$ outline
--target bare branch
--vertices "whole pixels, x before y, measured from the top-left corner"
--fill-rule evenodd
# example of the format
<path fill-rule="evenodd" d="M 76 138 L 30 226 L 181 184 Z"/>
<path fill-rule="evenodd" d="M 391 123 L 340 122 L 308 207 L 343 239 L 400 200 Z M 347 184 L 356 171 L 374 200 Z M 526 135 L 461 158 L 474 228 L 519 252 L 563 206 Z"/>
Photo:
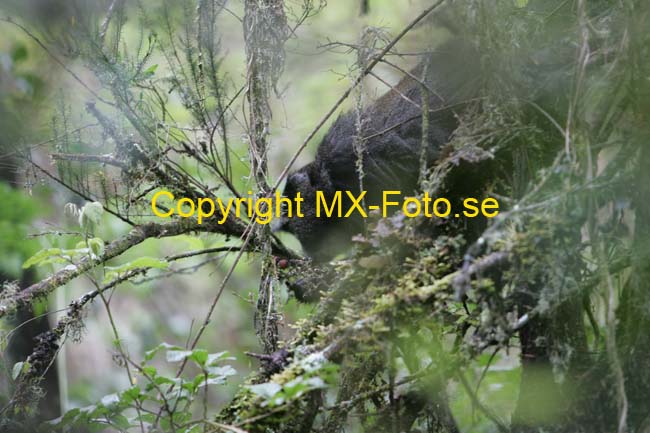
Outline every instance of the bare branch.
<path fill-rule="evenodd" d="M 54 153 L 49 154 L 55 161 L 60 160 L 72 161 L 81 162 L 95 162 L 103 164 L 110 165 L 124 169 L 128 169 L 125 163 L 117 159 L 110 154 L 100 155 L 78 154 Z"/>

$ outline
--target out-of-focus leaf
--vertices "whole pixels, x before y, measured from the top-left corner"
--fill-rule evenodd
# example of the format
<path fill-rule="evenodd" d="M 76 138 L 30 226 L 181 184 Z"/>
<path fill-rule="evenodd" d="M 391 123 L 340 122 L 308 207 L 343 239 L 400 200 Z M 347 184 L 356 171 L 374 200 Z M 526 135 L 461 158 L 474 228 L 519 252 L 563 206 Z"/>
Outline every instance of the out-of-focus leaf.
<path fill-rule="evenodd" d="M 157 64 L 153 64 L 155 65 L 151 65 L 150 67 L 143 71 L 143 76 L 146 78 L 152 77 L 157 69 L 159 65 Z"/>
<path fill-rule="evenodd" d="M 19 377 L 20 374 L 27 371 L 30 367 L 30 363 L 26 361 L 22 362 L 19 362 L 15 363 L 12 369 L 12 379 L 15 380 Z"/>
<path fill-rule="evenodd" d="M 247 387 L 255 394 L 267 400 L 272 398 L 282 390 L 282 386 L 276 383 L 272 382 L 268 382 L 266 383 L 251 385 Z"/>
<path fill-rule="evenodd" d="M 119 395 L 114 393 L 115 394 L 111 394 L 104 396 L 101 400 L 101 404 L 108 408 L 112 406 L 116 405 L 120 402 L 120 398 Z"/>
<path fill-rule="evenodd" d="M 182 361 L 192 355 L 193 352 L 190 350 L 170 350 L 166 352 L 166 361 L 169 362 L 178 362 Z"/>
<path fill-rule="evenodd" d="M 78 257 L 88 254 L 89 250 L 88 248 L 71 249 L 49 248 L 41 250 L 26 260 L 23 265 L 23 270 L 35 265 L 58 264 L 69 263 Z"/>
<path fill-rule="evenodd" d="M 233 360 L 236 358 L 229 356 L 229 351 L 224 351 L 220 352 L 214 353 L 208 355 L 208 359 L 206 363 L 206 365 L 211 366 L 215 365 L 218 362 L 224 360 Z"/>
<path fill-rule="evenodd" d="M 169 344 L 170 343 L 163 342 L 153 349 L 149 350 L 150 351 L 145 352 L 145 362 L 147 362 L 151 360 L 156 354 L 162 350 L 183 350 L 181 347 Z"/>
<path fill-rule="evenodd" d="M 203 349 L 194 349 L 189 357 L 189 359 L 193 360 L 196 364 L 202 367 L 205 366 L 209 356 L 207 351 Z"/>
<path fill-rule="evenodd" d="M 11 58 L 14 63 L 19 63 L 22 61 L 27 59 L 28 55 L 28 51 L 25 45 L 21 43 L 19 43 L 15 45 L 14 46 L 11 53 Z"/>
<path fill-rule="evenodd" d="M 92 252 L 95 257 L 100 257 L 104 252 L 105 248 L 103 240 L 99 238 L 96 237 L 88 240 L 88 245 L 90 248 Z"/>
<path fill-rule="evenodd" d="M 81 210 L 79 217 L 79 223 L 81 227 L 88 227 L 89 224 L 99 224 L 104 211 L 102 204 L 96 201 L 87 203 Z"/>
<path fill-rule="evenodd" d="M 209 366 L 208 365 L 207 370 L 209 374 L 222 377 L 226 377 L 236 375 L 236 371 L 233 367 L 229 365 L 224 365 L 226 366 Z"/>

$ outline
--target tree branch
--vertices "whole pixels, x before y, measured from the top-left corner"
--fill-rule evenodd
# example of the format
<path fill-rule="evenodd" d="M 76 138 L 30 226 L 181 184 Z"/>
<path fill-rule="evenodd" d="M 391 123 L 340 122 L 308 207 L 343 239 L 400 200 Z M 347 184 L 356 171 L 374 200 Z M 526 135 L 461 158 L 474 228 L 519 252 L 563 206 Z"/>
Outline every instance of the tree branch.
<path fill-rule="evenodd" d="M 120 255 L 132 247 L 150 238 L 170 237 L 194 231 L 209 231 L 213 228 L 207 224 L 198 225 L 195 221 L 181 220 L 172 223 L 164 224 L 148 223 L 134 228 L 125 236 L 112 242 L 106 246 L 104 254 L 100 258 L 94 259 L 90 256 L 86 256 L 76 264 L 69 265 L 37 283 L 32 285 L 17 293 L 10 301 L 12 305 L 0 305 L 0 318 L 4 317 L 18 307 L 28 305 L 35 299 L 46 296 L 57 288 L 67 283 L 83 273 Z"/>

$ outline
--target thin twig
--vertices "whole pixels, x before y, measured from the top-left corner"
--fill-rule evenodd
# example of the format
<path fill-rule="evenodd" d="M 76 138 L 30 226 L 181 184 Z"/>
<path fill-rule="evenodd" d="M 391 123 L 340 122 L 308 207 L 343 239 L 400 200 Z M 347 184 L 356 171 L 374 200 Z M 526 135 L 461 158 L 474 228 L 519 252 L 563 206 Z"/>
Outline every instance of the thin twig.
<path fill-rule="evenodd" d="M 367 73 L 379 81 L 393 91 L 394 91 L 403 99 L 409 103 L 415 106 L 417 109 L 422 110 L 422 107 L 414 101 L 400 91 L 397 87 L 392 85 L 386 81 L 378 75 L 371 71 Z"/>
<path fill-rule="evenodd" d="M 85 125 L 62 134 L 48 139 L 38 143 L 21 146 L 23 148 L 19 148 L 16 144 L 14 147 L 16 150 L 2 154 L 0 154 L 0 161 L 13 156 L 17 155 L 23 152 L 29 151 L 35 148 L 43 146 L 68 136 L 82 131 L 83 130 L 94 127 L 99 126 L 98 122 L 91 124 Z"/>
<path fill-rule="evenodd" d="M 101 44 L 103 44 L 109 25 L 114 13 L 115 7 L 118 1 L 122 0 L 113 0 L 108 8 L 106 16 L 101 26 L 101 29 L 99 33 L 99 39 Z"/>
<path fill-rule="evenodd" d="M 85 200 L 90 202 L 95 201 L 94 199 L 80 191 L 74 188 L 56 176 L 52 175 L 49 171 L 42 167 L 31 159 L 29 159 L 29 163 L 43 174 Z M 104 206 L 104 210 L 114 216 L 133 227 L 133 226 L 137 225 L 127 217 L 124 216 L 113 210 L 108 207 Z"/>
<path fill-rule="evenodd" d="M 239 246 L 231 245 L 233 246 L 228 246 L 211 248 L 184 253 L 176 255 L 169 256 L 164 260 L 171 261 L 192 257 L 200 255 L 221 252 L 229 252 L 243 249 L 244 247 L 243 245 Z"/>
<path fill-rule="evenodd" d="M 439 0 L 431 6 L 427 8 L 421 13 L 410 23 L 390 42 L 385 46 L 379 54 L 372 59 L 356 78 L 348 89 L 347 89 L 318 123 L 315 128 L 311 131 L 303 142 L 296 151 L 277 179 L 273 187 L 268 194 L 268 198 L 276 191 L 281 183 L 288 174 L 289 171 L 307 145 L 320 129 L 361 82 L 363 79 L 379 62 L 411 29 L 442 4 L 446 0 Z"/>
<path fill-rule="evenodd" d="M 49 155 L 56 161 L 60 160 L 82 162 L 95 162 L 103 164 L 115 166 L 125 170 L 127 167 L 124 162 L 119 160 L 110 154 L 99 155 L 81 154 L 53 153 Z"/>
<path fill-rule="evenodd" d="M 510 430 L 501 419 L 491 412 L 491 410 L 484 405 L 482 403 L 472 389 L 470 385 L 465 377 L 462 372 L 458 371 L 457 375 L 463 387 L 466 391 L 472 402 L 485 416 L 493 422 L 502 433 L 509 433 Z"/>

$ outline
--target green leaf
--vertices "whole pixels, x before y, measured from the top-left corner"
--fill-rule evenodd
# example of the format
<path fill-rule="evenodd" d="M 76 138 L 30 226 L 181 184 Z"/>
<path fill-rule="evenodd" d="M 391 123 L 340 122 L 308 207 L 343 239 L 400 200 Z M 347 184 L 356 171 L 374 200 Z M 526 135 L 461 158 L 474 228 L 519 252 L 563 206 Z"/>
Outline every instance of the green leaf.
<path fill-rule="evenodd" d="M 87 203 L 81 210 L 79 217 L 79 223 L 81 227 L 88 227 L 89 224 L 99 224 L 101 218 L 104 211 L 102 204 L 96 201 Z"/>
<path fill-rule="evenodd" d="M 194 349 L 189 357 L 190 360 L 192 360 L 198 365 L 202 367 L 205 366 L 209 356 L 207 351 L 203 349 Z"/>
<path fill-rule="evenodd" d="M 143 72 L 143 76 L 146 78 L 153 76 L 158 67 L 158 64 L 153 64 L 155 65 L 152 65 L 144 71 Z"/>
<path fill-rule="evenodd" d="M 228 351 L 222 351 L 224 352 L 213 353 L 208 355 L 208 359 L 207 360 L 206 365 L 210 366 L 214 365 L 220 361 L 225 360 L 235 360 L 235 358 L 230 356 Z"/>
<path fill-rule="evenodd" d="M 41 266 L 48 264 L 67 264 L 67 268 L 72 269 L 76 266 L 71 263 L 76 258 L 88 255 L 90 251 L 83 243 L 79 243 L 80 248 L 72 249 L 49 248 L 41 250 L 36 253 L 24 262 L 23 269 L 26 269 L 34 265 Z"/>
<path fill-rule="evenodd" d="M 286 397 L 289 400 L 293 398 L 298 397 L 302 394 L 309 389 L 307 385 L 300 381 L 296 381 L 298 382 L 292 381 L 294 382 L 286 384 L 284 389 Z"/>
<path fill-rule="evenodd" d="M 23 373 L 29 370 L 30 366 L 30 363 L 26 361 L 22 362 L 19 362 L 15 363 L 12 369 L 12 379 L 15 380 Z"/>
<path fill-rule="evenodd" d="M 120 430 L 124 431 L 128 430 L 131 426 L 131 424 L 128 419 L 124 415 L 120 414 L 117 414 L 113 416 L 112 415 L 111 420 L 112 424 L 116 425 Z"/>
<path fill-rule="evenodd" d="M 59 422 L 64 426 L 69 424 L 74 421 L 81 412 L 82 411 L 78 408 L 74 408 L 64 413 L 63 417 L 59 418 Z"/>
<path fill-rule="evenodd" d="M 165 349 L 170 350 L 183 350 L 183 348 L 164 342 L 163 342 L 153 349 L 150 350 L 145 353 L 145 362 L 147 362 L 151 360 L 158 352 Z"/>
<path fill-rule="evenodd" d="M 82 426 L 86 429 L 87 429 L 88 433 L 102 433 L 106 431 L 106 423 L 104 422 L 98 422 L 90 421 Z"/>
<path fill-rule="evenodd" d="M 109 413 L 109 409 L 102 402 L 100 404 L 89 407 L 88 418 L 98 418 L 104 416 Z M 113 401 L 113 394 L 105 396 L 102 400 L 106 399 L 109 404 L 115 404 Z"/>
<path fill-rule="evenodd" d="M 171 406 L 175 405 L 177 401 L 187 400 L 191 400 L 192 394 L 188 390 L 183 387 L 183 381 L 180 381 L 180 387 L 175 387 L 165 394 L 165 397 L 168 401 Z"/>
<path fill-rule="evenodd" d="M 528 3 L 528 0 L 513 0 L 514 2 L 515 7 L 519 8 L 523 8 L 527 7 Z"/>
<path fill-rule="evenodd" d="M 87 421 L 86 413 L 80 408 L 73 408 L 65 413 L 64 415 L 55 419 L 46 422 L 47 425 L 55 426 L 57 431 L 68 431 L 64 427 L 71 426 L 80 421 Z"/>
<path fill-rule="evenodd" d="M 149 377 L 153 378 L 157 376 L 157 370 L 155 367 L 151 366 L 143 366 L 142 369 L 143 374 L 147 375 Z"/>
<path fill-rule="evenodd" d="M 178 378 L 171 378 L 163 376 L 158 376 L 154 378 L 154 383 L 157 385 L 169 384 L 170 385 L 175 385 L 179 383 L 182 383 L 182 380 Z"/>
<path fill-rule="evenodd" d="M 118 394 L 113 393 L 102 397 L 101 402 L 102 405 L 108 408 L 115 406 L 119 403 L 120 403 L 120 398 Z"/>
<path fill-rule="evenodd" d="M 187 381 L 182 384 L 182 388 L 187 391 L 191 394 L 194 394 L 197 388 L 198 383 L 202 382 L 200 381 L 195 378 L 195 380 L 191 382 Z"/>
<path fill-rule="evenodd" d="M 282 386 L 276 383 L 272 382 L 265 383 L 252 385 L 247 386 L 253 393 L 259 396 L 264 398 L 265 400 L 269 400 L 278 394 L 282 390 Z"/>
<path fill-rule="evenodd" d="M 221 377 L 208 377 L 206 381 L 205 376 L 197 376 L 197 378 L 195 378 L 195 385 L 196 389 L 204 387 L 208 385 L 222 385 L 226 382 L 225 378 Z M 201 379 L 202 380 L 197 380 L 197 379 Z"/>
<path fill-rule="evenodd" d="M 156 418 L 157 418 L 156 414 L 144 413 L 142 413 L 137 419 L 150 424 L 154 424 L 156 422 Z"/>
<path fill-rule="evenodd" d="M 58 256 L 62 254 L 63 250 L 59 248 L 48 248 L 39 251 L 25 261 L 23 265 L 23 269 L 26 269 L 32 266 L 37 265 L 49 258 L 53 256 Z"/>
<path fill-rule="evenodd" d="M 17 43 L 13 48 L 11 54 L 11 58 L 14 63 L 18 63 L 28 58 L 28 51 L 25 45 L 21 43 Z"/>
<path fill-rule="evenodd" d="M 219 377 L 225 378 L 231 376 L 236 375 L 236 371 L 233 367 L 229 365 L 223 366 L 209 366 L 206 368 L 209 374 L 214 376 Z"/>
<path fill-rule="evenodd" d="M 125 404 L 130 404 L 139 398 L 141 393 L 140 387 L 136 385 L 122 392 L 121 397 L 122 402 Z"/>
<path fill-rule="evenodd" d="M 96 238 L 89 239 L 88 241 L 88 245 L 90 248 L 92 252 L 95 257 L 99 257 L 103 255 L 104 253 L 105 248 L 104 241 L 100 238 L 94 237 Z"/>
<path fill-rule="evenodd" d="M 184 360 L 188 357 L 192 355 L 193 351 L 187 350 L 171 350 L 166 352 L 166 361 L 169 362 L 179 362 Z"/>
<path fill-rule="evenodd" d="M 306 378 L 300 376 L 284 385 L 284 390 L 286 395 L 288 399 L 301 396 L 305 391 L 309 391 L 317 389 L 323 389 L 327 387 L 326 383 L 321 378 L 317 376 Z"/>

